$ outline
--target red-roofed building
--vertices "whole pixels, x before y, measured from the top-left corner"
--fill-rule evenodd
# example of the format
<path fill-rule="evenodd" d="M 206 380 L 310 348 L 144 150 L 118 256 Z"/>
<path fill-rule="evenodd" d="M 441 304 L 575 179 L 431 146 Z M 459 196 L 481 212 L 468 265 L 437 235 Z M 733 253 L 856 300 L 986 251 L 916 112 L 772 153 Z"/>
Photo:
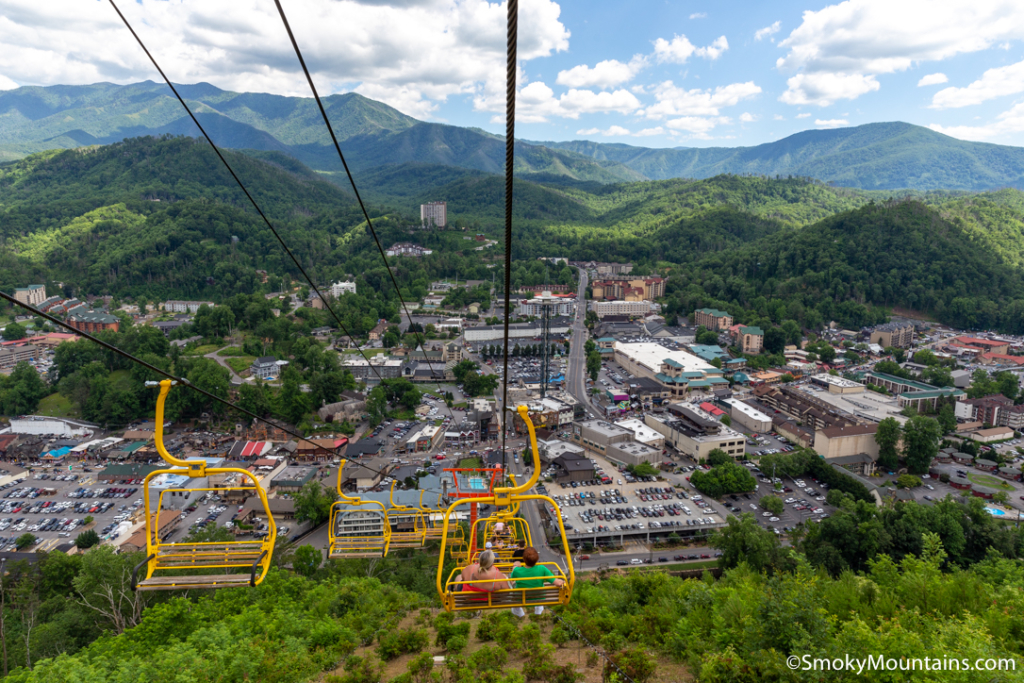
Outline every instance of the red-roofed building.
<path fill-rule="evenodd" d="M 1009 342 L 985 339 L 967 336 L 960 336 L 951 341 L 962 346 L 978 347 L 982 349 L 986 352 L 1001 354 L 1006 354 L 1009 349 Z"/>
<path fill-rule="evenodd" d="M 344 437 L 332 438 L 305 439 L 299 441 L 295 453 L 295 459 L 300 462 L 324 462 L 336 457 L 344 456 L 347 449 L 348 439 Z"/>
<path fill-rule="evenodd" d="M 982 364 L 991 365 L 991 364 L 1006 365 L 1024 365 L 1024 356 L 1015 356 L 1002 353 L 996 353 L 988 352 L 980 355 L 979 359 Z"/>
<path fill-rule="evenodd" d="M 725 415 L 725 411 L 719 408 L 708 402 L 704 402 L 700 404 L 700 408 L 705 411 L 716 417 L 716 418 Z"/>
<path fill-rule="evenodd" d="M 231 448 L 228 454 L 229 458 L 236 460 L 241 459 L 246 460 L 259 458 L 271 450 L 273 443 L 266 441 L 237 441 Z"/>

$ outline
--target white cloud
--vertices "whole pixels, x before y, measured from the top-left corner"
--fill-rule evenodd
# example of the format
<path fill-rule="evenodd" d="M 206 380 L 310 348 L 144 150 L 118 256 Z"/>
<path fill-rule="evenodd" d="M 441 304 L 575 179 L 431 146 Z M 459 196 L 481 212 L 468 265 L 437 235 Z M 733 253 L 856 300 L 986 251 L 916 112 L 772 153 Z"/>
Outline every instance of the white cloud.
<path fill-rule="evenodd" d="M 602 130 L 597 128 L 591 128 L 576 131 L 578 135 L 586 135 L 590 136 L 595 135 L 601 135 L 606 137 L 615 136 L 626 136 L 631 135 L 629 130 L 621 126 L 613 125 L 606 130 Z"/>
<path fill-rule="evenodd" d="M 834 128 L 849 125 L 849 121 L 844 119 L 827 119 L 829 120 L 815 119 L 815 125 L 826 128 Z"/>
<path fill-rule="evenodd" d="M 809 113 L 800 113 L 796 115 L 796 119 L 801 119 L 810 117 L 812 115 Z"/>
<path fill-rule="evenodd" d="M 660 135 L 664 134 L 664 129 L 660 126 L 655 127 L 643 129 L 633 134 L 636 137 L 642 137 Z"/>
<path fill-rule="evenodd" d="M 781 115 L 776 114 L 773 117 L 774 120 L 781 121 L 786 120 L 784 119 L 786 118 Z"/>
<path fill-rule="evenodd" d="M 800 78 L 789 78 L 789 88 L 780 99 L 788 104 L 813 104 L 824 106 L 838 99 L 852 99 L 879 88 L 876 76 L 902 71 L 923 62 L 944 60 L 959 54 L 976 52 L 1006 41 L 1024 38 L 1024 16 L 1018 0 L 946 0 L 942 2 L 931 0 L 847 0 L 818 11 L 804 11 L 801 25 L 779 44 L 789 52 L 776 63 L 780 69 L 799 72 Z"/>
<path fill-rule="evenodd" d="M 757 117 L 748 112 L 744 112 L 739 117 L 740 121 L 745 122 L 753 122 L 757 120 Z"/>
<path fill-rule="evenodd" d="M 770 37 L 779 31 L 781 27 L 781 21 L 776 21 L 769 26 L 760 29 L 755 32 L 754 37 L 756 41 L 759 41 L 766 37 Z"/>
<path fill-rule="evenodd" d="M 948 82 L 948 77 L 943 73 L 942 72 L 930 74 L 924 76 L 918 81 L 917 86 L 921 87 L 945 83 Z"/>
<path fill-rule="evenodd" d="M 979 104 L 987 100 L 1024 91 L 1024 61 L 1014 64 L 986 70 L 980 79 L 973 82 L 964 88 L 949 87 L 941 90 L 933 96 L 931 108 L 939 109 L 956 108 Z"/>
<path fill-rule="evenodd" d="M 289 19 L 322 94 L 358 90 L 415 115 L 424 115 L 450 95 L 503 89 L 505 57 L 505 6 L 486 0 L 415 0 L 314 2 L 310 0 L 294 0 L 288 4 Z M 258 0 L 137 0 L 119 5 L 172 80 L 179 83 L 209 82 L 224 89 L 310 96 L 274 5 Z M 5 82 L 41 85 L 107 82 L 126 83 L 158 78 L 149 62 L 107 3 L 75 0 L 2 0 L 0 12 L 0 72 Z M 528 0 L 520 4 L 520 59 L 527 61 L 568 49 L 570 33 L 559 20 L 560 6 L 553 0 Z"/>
<path fill-rule="evenodd" d="M 728 49 L 728 41 L 724 35 L 718 38 L 709 46 L 703 48 L 699 48 L 694 52 L 699 56 L 713 60 L 717 59 L 722 53 Z"/>
<path fill-rule="evenodd" d="M 1024 132 L 1024 103 L 1018 103 L 1009 110 L 998 115 L 996 121 L 984 126 L 952 126 L 948 127 L 935 124 L 927 126 L 933 130 L 960 139 L 979 141 L 990 140 L 1009 133 L 1017 133 Z"/>
<path fill-rule="evenodd" d="M 654 86 L 654 93 L 657 100 L 656 104 L 647 107 L 644 113 L 648 118 L 659 119 L 668 116 L 688 115 L 693 116 L 717 116 L 721 108 L 733 106 L 744 100 L 755 96 L 761 92 L 761 88 L 752 82 L 736 83 L 705 90 L 698 89 L 686 90 L 675 86 L 672 81 L 666 81 Z"/>
<path fill-rule="evenodd" d="M 0 75 L 0 91 L 14 89 L 20 86 L 14 81 L 1 74 Z"/>
<path fill-rule="evenodd" d="M 701 139 L 710 139 L 709 133 L 718 125 L 731 123 L 729 117 L 707 117 L 687 116 L 669 120 L 665 125 L 672 131 L 690 134 L 686 136 Z"/>
<path fill-rule="evenodd" d="M 525 123 L 534 123 L 547 121 L 551 117 L 577 119 L 582 114 L 617 112 L 623 114 L 631 113 L 640 107 L 640 102 L 632 93 L 622 89 L 611 92 L 594 92 L 589 90 L 571 89 L 556 98 L 552 89 L 540 80 L 525 86 L 518 92 L 516 118 Z M 478 110 L 503 111 L 504 100 L 499 104 L 492 99 L 476 102 Z M 503 118 L 495 117 L 500 122 Z"/>
<path fill-rule="evenodd" d="M 690 20 L 706 18 L 708 13 L 704 12 L 697 12 L 699 13 L 694 13 L 688 16 Z"/>
<path fill-rule="evenodd" d="M 828 72 L 802 73 L 787 79 L 788 88 L 779 98 L 782 102 L 793 105 L 810 105 L 827 106 L 840 99 L 854 99 L 865 93 L 880 89 L 880 85 L 873 75 L 832 73 Z"/>
<path fill-rule="evenodd" d="M 573 87 L 599 87 L 603 88 L 612 87 L 630 81 L 646 65 L 647 61 L 643 55 L 636 55 L 627 63 L 623 63 L 616 60 L 607 60 L 599 62 L 592 68 L 586 65 L 580 65 L 568 70 L 559 71 L 556 81 L 557 84 Z"/>
<path fill-rule="evenodd" d="M 700 48 L 693 45 L 685 35 L 675 35 L 671 42 L 659 37 L 654 44 L 654 56 L 659 63 L 667 62 L 672 63 L 685 63 L 691 55 L 695 55 L 713 60 L 718 58 L 728 47 L 728 41 L 724 35 L 719 37 L 708 46 Z"/>

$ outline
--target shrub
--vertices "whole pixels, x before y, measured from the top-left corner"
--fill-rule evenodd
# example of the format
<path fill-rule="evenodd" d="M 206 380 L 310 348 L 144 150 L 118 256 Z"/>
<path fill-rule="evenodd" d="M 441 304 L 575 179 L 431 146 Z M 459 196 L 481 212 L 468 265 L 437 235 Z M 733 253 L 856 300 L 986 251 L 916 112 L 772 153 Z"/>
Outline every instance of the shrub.
<path fill-rule="evenodd" d="M 435 617 L 433 624 L 436 634 L 435 645 L 447 648 L 451 639 L 457 637 L 462 638 L 466 643 L 468 640 L 471 626 L 468 621 L 464 621 L 456 625 L 454 622 L 454 617 L 451 613 L 442 612 Z"/>
<path fill-rule="evenodd" d="M 447 653 L 461 653 L 468 645 L 468 636 L 456 635 L 448 639 L 446 646 Z"/>
<path fill-rule="evenodd" d="M 418 683 L 425 683 L 430 679 L 430 675 L 433 670 L 434 666 L 433 656 L 428 652 L 423 652 L 408 663 L 408 675 L 411 681 Z"/>
<path fill-rule="evenodd" d="M 95 530 L 90 529 L 81 533 L 76 537 L 75 542 L 76 547 L 80 549 L 87 549 L 99 544 L 101 539 Z"/>
<path fill-rule="evenodd" d="M 628 677 L 637 683 L 644 683 L 652 677 L 656 671 L 657 665 L 654 658 L 641 648 L 631 648 L 614 655 L 611 659 Z M 605 675 L 617 674 L 616 669 L 610 662 L 605 665 Z"/>
<path fill-rule="evenodd" d="M 569 641 L 569 637 L 565 630 L 559 626 L 558 627 L 553 628 L 549 637 L 550 642 L 560 648 L 567 642 Z"/>
<path fill-rule="evenodd" d="M 387 662 L 405 653 L 418 653 L 429 645 L 429 637 L 427 631 L 422 629 L 416 630 L 395 630 L 380 635 L 376 651 L 379 656 Z"/>
<path fill-rule="evenodd" d="M 501 671 L 507 663 L 508 657 L 507 651 L 499 645 L 493 646 L 485 646 L 468 657 L 468 665 L 479 673 L 497 671 Z"/>
<path fill-rule="evenodd" d="M 380 662 L 376 662 L 370 657 L 365 658 L 353 655 L 344 660 L 345 674 L 342 676 L 326 675 L 326 683 L 378 683 L 384 669 Z"/>

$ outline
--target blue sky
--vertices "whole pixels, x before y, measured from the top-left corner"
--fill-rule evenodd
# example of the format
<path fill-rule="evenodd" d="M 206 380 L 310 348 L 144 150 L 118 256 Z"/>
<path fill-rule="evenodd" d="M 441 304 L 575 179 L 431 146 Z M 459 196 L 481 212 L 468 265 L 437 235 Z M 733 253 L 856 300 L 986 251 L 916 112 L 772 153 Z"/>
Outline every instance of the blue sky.
<path fill-rule="evenodd" d="M 516 135 L 533 140 L 588 139 L 655 147 L 756 145 L 804 130 L 901 119 L 965 139 L 1024 146 L 1024 4 L 1019 0 L 847 0 L 842 3 L 642 0 L 589 1 L 520 0 L 520 83 Z M 504 6 L 487 0 L 286 0 L 285 7 L 322 93 L 357 91 L 419 118 L 504 132 Z M 205 81 L 230 90 L 309 96 L 272 3 L 266 0 L 118 0 L 174 81 L 191 83 Z M 0 89 L 61 83 L 130 82 L 157 77 L 105 0 L 0 0 Z"/>

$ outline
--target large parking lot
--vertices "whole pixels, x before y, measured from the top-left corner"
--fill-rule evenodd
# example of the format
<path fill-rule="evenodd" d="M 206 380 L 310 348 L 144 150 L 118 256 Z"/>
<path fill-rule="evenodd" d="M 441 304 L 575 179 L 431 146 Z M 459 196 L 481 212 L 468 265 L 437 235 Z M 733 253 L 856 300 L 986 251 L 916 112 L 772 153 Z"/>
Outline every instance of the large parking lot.
<path fill-rule="evenodd" d="M 39 468 L 24 480 L 5 486 L 0 492 L 0 550 L 13 549 L 16 538 L 30 532 L 36 537 L 39 549 L 46 550 L 70 541 L 86 526 L 86 517 L 92 517 L 95 523 L 92 527 L 104 539 L 113 540 L 125 531 L 121 523 L 130 523 L 142 504 L 140 482 L 112 484 L 96 483 L 96 472 L 83 472 L 81 466 L 72 465 L 78 473 Z"/>

